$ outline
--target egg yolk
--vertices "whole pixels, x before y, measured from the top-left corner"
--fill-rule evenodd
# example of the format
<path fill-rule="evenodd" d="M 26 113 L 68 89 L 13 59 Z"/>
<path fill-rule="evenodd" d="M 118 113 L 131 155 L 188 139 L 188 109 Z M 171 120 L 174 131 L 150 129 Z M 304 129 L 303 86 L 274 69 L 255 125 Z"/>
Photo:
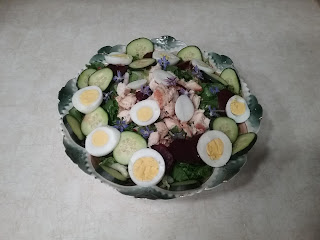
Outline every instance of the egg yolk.
<path fill-rule="evenodd" d="M 214 139 L 207 144 L 206 149 L 207 153 L 211 160 L 218 160 L 222 156 L 224 149 L 224 145 L 223 141 L 219 138 L 215 138 L 217 139 Z"/>
<path fill-rule="evenodd" d="M 115 54 L 110 56 L 114 57 L 125 58 L 127 58 L 127 55 L 125 54 Z"/>
<path fill-rule="evenodd" d="M 235 100 L 232 101 L 230 105 L 231 112 L 235 115 L 241 115 L 245 113 L 246 107 L 245 103 L 241 102 L 240 102 L 235 99 Z"/>
<path fill-rule="evenodd" d="M 141 157 L 143 158 L 139 158 L 134 164 L 133 167 L 133 171 L 134 175 L 138 180 L 143 181 L 149 181 L 156 177 L 159 171 L 159 165 L 157 161 L 154 158 L 150 157 Z"/>
<path fill-rule="evenodd" d="M 93 89 L 84 91 L 81 93 L 79 98 L 81 103 L 86 106 L 90 105 L 91 104 L 97 100 L 98 100 L 99 96 L 99 92 L 97 90 Z"/>
<path fill-rule="evenodd" d="M 95 132 L 94 132 L 92 136 L 92 144 L 95 146 L 100 147 L 105 145 L 109 141 L 109 137 L 107 133 L 105 131 L 99 130 Z"/>
<path fill-rule="evenodd" d="M 153 115 L 153 111 L 152 108 L 148 107 L 141 107 L 137 112 L 137 116 L 138 120 L 141 120 L 139 121 L 145 122 L 151 119 Z"/>

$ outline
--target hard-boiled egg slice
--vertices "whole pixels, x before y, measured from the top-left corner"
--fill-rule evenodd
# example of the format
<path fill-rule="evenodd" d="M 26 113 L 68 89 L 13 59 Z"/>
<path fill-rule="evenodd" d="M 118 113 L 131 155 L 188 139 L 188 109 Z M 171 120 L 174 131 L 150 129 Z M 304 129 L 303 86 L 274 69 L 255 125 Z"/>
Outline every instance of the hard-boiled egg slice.
<path fill-rule="evenodd" d="M 173 65 L 177 64 L 180 60 L 180 58 L 169 52 L 165 51 L 154 51 L 152 55 L 152 59 L 153 58 L 157 60 L 162 59 L 160 58 L 166 57 L 166 60 L 169 61 L 169 65 Z"/>
<path fill-rule="evenodd" d="M 72 100 L 73 106 L 79 111 L 85 114 L 87 114 L 95 110 L 102 103 L 103 97 L 102 92 L 100 88 L 96 86 L 88 86 L 90 87 L 86 87 L 79 90 L 73 95 Z"/>
<path fill-rule="evenodd" d="M 131 82 L 127 85 L 128 88 L 136 90 L 139 89 L 147 83 L 147 80 L 145 79 L 142 79 L 138 80 Z"/>
<path fill-rule="evenodd" d="M 236 123 L 241 123 L 246 121 L 250 116 L 250 110 L 245 100 L 241 96 L 235 95 L 229 99 L 226 105 L 226 113 L 228 117 L 233 119 Z"/>
<path fill-rule="evenodd" d="M 164 174 L 165 170 L 165 163 L 163 158 L 156 150 L 146 148 L 139 150 L 133 154 L 129 162 L 128 168 L 130 176 L 133 182 L 140 186 L 145 187 L 153 186 L 160 182 Z"/>
<path fill-rule="evenodd" d="M 155 81 L 159 84 L 162 84 L 166 86 L 170 85 L 168 83 L 168 78 L 175 78 L 176 76 L 171 72 L 158 69 L 153 71 L 153 77 Z"/>
<path fill-rule="evenodd" d="M 108 154 L 113 151 L 113 150 L 117 145 L 120 139 L 120 132 L 116 129 L 113 127 L 107 126 L 103 126 L 105 127 L 99 127 L 92 131 L 87 137 L 85 143 L 85 148 L 90 155 L 98 157 L 104 156 Z"/>
<path fill-rule="evenodd" d="M 217 70 L 208 65 L 204 62 L 198 59 L 192 59 L 192 61 L 191 62 L 194 67 L 197 66 L 199 70 L 201 70 L 207 73 L 213 73 Z"/>
<path fill-rule="evenodd" d="M 132 61 L 133 57 L 124 53 L 117 52 L 113 52 L 105 56 L 105 61 L 110 64 L 119 65 L 129 65 Z"/>
<path fill-rule="evenodd" d="M 182 122 L 186 122 L 190 120 L 192 117 L 194 113 L 194 106 L 192 102 L 188 96 L 186 95 L 182 95 L 178 97 L 178 98 L 175 105 L 175 113 L 178 119 L 182 121 Z"/>
<path fill-rule="evenodd" d="M 144 100 L 137 103 L 131 108 L 130 112 L 130 116 L 133 122 L 140 126 L 145 126 L 149 125 L 153 123 L 159 118 L 160 114 L 160 108 L 157 102 L 153 100 Z"/>
<path fill-rule="evenodd" d="M 200 157 L 204 162 L 210 166 L 215 167 L 220 167 L 225 165 L 229 160 L 231 155 L 232 149 L 232 145 L 227 135 L 220 131 L 215 130 L 211 130 L 204 133 L 199 139 L 197 146 L 197 151 Z"/>

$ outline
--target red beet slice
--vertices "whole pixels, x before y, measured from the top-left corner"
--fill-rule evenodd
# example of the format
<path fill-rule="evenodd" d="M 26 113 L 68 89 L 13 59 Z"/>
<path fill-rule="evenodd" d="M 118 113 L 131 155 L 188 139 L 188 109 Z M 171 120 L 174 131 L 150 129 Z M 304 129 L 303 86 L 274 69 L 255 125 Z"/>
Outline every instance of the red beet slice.
<path fill-rule="evenodd" d="M 153 52 L 149 52 L 147 53 L 142 57 L 145 58 L 152 58 Z"/>
<path fill-rule="evenodd" d="M 136 95 L 137 100 L 140 101 L 147 99 L 149 96 L 145 94 L 144 95 L 141 91 L 137 91 L 135 95 Z"/>
<path fill-rule="evenodd" d="M 233 95 L 235 94 L 230 91 L 226 89 L 224 89 L 217 93 L 218 99 L 218 110 L 222 110 L 224 111 L 226 107 L 226 105 L 229 99 L 233 96 L 235 96 Z M 219 113 L 220 116 L 226 116 L 226 113 L 224 112 Z"/>
<path fill-rule="evenodd" d="M 180 69 L 183 70 L 192 69 L 192 65 L 191 67 L 190 61 L 186 61 L 184 62 L 183 61 L 179 62 L 176 66 Z"/>
<path fill-rule="evenodd" d="M 199 139 L 201 135 L 196 135 L 191 138 L 187 139 L 176 139 L 170 144 L 169 149 L 169 150 L 172 154 L 174 158 L 177 162 L 182 162 L 192 164 L 204 164 L 204 163 L 197 153 L 197 144 Z"/>
<path fill-rule="evenodd" d="M 160 153 L 160 154 L 163 158 L 165 162 L 165 173 L 171 173 L 172 170 L 174 165 L 175 161 L 173 157 L 173 156 L 165 145 L 161 144 L 157 145 L 153 145 L 152 148 L 158 152 Z"/>
<path fill-rule="evenodd" d="M 127 72 L 128 66 L 124 65 L 118 65 L 108 64 L 110 65 L 106 66 L 112 70 L 114 75 L 117 75 L 117 71 L 120 71 L 122 76 L 124 74 Z"/>

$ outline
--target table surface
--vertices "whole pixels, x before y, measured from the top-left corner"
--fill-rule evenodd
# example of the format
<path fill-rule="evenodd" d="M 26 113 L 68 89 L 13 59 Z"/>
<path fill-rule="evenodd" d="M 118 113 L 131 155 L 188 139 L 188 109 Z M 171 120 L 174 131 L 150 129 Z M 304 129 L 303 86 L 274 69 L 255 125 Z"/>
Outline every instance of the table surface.
<path fill-rule="evenodd" d="M 0 115 L 0 150 L 2 154 L 0 164 L 0 239 L 81 239 L 223 239 L 319 239 L 320 207 L 320 166 L 319 162 L 320 112 L 319 96 L 320 82 L 320 10 L 318 2 L 314 0 L 269 1 L 259 0 L 191 1 L 187 0 L 137 1 L 82 1 L 0 0 Z M 57 108 L 57 94 L 61 87 L 78 72 L 95 52 L 102 46 L 126 43 L 139 36 L 156 37 L 169 34 L 190 44 L 196 44 L 202 49 L 210 50 L 228 55 L 233 59 L 241 74 L 264 108 L 263 122 L 257 143 L 250 153 L 248 162 L 235 178 L 211 191 L 191 197 L 166 201 L 155 201 L 136 199 L 122 195 L 82 172 L 68 158 L 64 152 Z"/>

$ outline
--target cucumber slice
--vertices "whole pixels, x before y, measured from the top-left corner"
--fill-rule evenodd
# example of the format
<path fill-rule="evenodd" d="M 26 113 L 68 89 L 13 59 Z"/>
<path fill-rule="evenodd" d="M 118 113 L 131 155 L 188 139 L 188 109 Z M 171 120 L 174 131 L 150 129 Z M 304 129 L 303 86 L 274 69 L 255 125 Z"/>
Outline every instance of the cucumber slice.
<path fill-rule="evenodd" d="M 202 60 L 202 54 L 200 50 L 197 46 L 187 46 L 179 51 L 177 55 L 179 57 L 184 61 L 192 61 L 190 60 L 194 59 Z"/>
<path fill-rule="evenodd" d="M 83 71 L 82 71 L 77 80 L 77 87 L 80 89 L 88 86 L 88 81 L 90 76 L 95 72 L 97 71 L 94 69 L 87 69 Z"/>
<path fill-rule="evenodd" d="M 243 134 L 239 136 L 235 142 L 233 143 L 232 152 L 232 156 L 240 156 L 246 153 L 252 148 L 255 143 L 257 139 L 257 135 L 255 133 L 251 132 L 249 133 Z"/>
<path fill-rule="evenodd" d="M 227 117 L 219 117 L 215 119 L 212 124 L 212 129 L 220 131 L 226 134 L 229 138 L 232 144 L 233 143 L 236 141 L 236 140 L 238 136 L 238 127 L 235 121 L 234 120 Z"/>
<path fill-rule="evenodd" d="M 145 139 L 143 137 L 136 133 L 128 131 L 123 131 L 120 136 L 120 140 L 113 152 L 113 155 L 116 161 L 124 165 L 128 165 L 130 159 L 135 152 L 141 149 L 146 148 L 147 148 L 147 144 Z"/>
<path fill-rule="evenodd" d="M 70 109 L 69 113 L 72 117 L 76 118 L 79 122 L 80 124 L 83 118 L 83 114 L 77 110 L 77 109 L 73 107 L 74 108 Z"/>
<path fill-rule="evenodd" d="M 197 188 L 201 186 L 201 183 L 199 181 L 195 180 L 187 180 L 185 181 L 179 182 L 175 182 L 170 185 L 170 190 L 173 191 L 181 191 L 193 189 Z"/>
<path fill-rule="evenodd" d="M 114 178 L 121 181 L 125 181 L 128 179 L 125 177 L 118 171 L 109 167 L 102 165 L 99 166 L 103 169 L 103 170 L 109 174 Z"/>
<path fill-rule="evenodd" d="M 108 125 L 108 115 L 104 109 L 100 107 L 97 108 L 97 109 L 90 113 L 85 115 L 81 123 L 81 129 L 84 135 L 88 136 L 87 135 L 96 128 L 101 126 L 105 126 Z"/>
<path fill-rule="evenodd" d="M 91 86 L 98 86 L 102 91 L 106 90 L 110 83 L 113 77 L 113 73 L 111 69 L 107 68 L 103 68 L 103 69 L 97 71 L 92 74 L 89 78 L 88 84 Z"/>
<path fill-rule="evenodd" d="M 214 82 L 219 82 L 224 85 L 226 86 L 229 84 L 226 81 L 219 76 L 213 73 L 211 74 L 207 73 L 202 71 L 202 72 L 204 79 Z"/>
<path fill-rule="evenodd" d="M 80 123 L 77 119 L 72 116 L 68 114 L 64 117 L 63 121 L 66 127 L 69 132 L 70 136 L 76 141 L 80 140 L 80 141 L 84 140 L 85 137 L 82 132 L 80 127 Z M 71 128 L 71 133 L 70 131 Z M 75 137 L 76 135 L 76 139 Z"/>
<path fill-rule="evenodd" d="M 230 68 L 227 68 L 223 70 L 220 76 L 221 78 L 225 80 L 232 89 L 230 89 L 232 92 L 238 95 L 240 94 L 240 81 L 238 76 L 235 70 Z"/>
<path fill-rule="evenodd" d="M 132 62 L 132 63 L 129 64 L 129 68 L 132 69 L 136 70 L 140 70 L 144 68 L 146 68 L 150 66 L 155 64 L 156 62 L 156 60 L 152 58 L 146 58 L 138 60 Z"/>
<path fill-rule="evenodd" d="M 126 49 L 126 53 L 134 57 L 137 57 L 138 59 L 142 59 L 146 53 L 153 52 L 154 50 L 154 46 L 153 44 L 149 39 L 145 38 L 139 38 L 132 41 L 127 45 Z"/>

